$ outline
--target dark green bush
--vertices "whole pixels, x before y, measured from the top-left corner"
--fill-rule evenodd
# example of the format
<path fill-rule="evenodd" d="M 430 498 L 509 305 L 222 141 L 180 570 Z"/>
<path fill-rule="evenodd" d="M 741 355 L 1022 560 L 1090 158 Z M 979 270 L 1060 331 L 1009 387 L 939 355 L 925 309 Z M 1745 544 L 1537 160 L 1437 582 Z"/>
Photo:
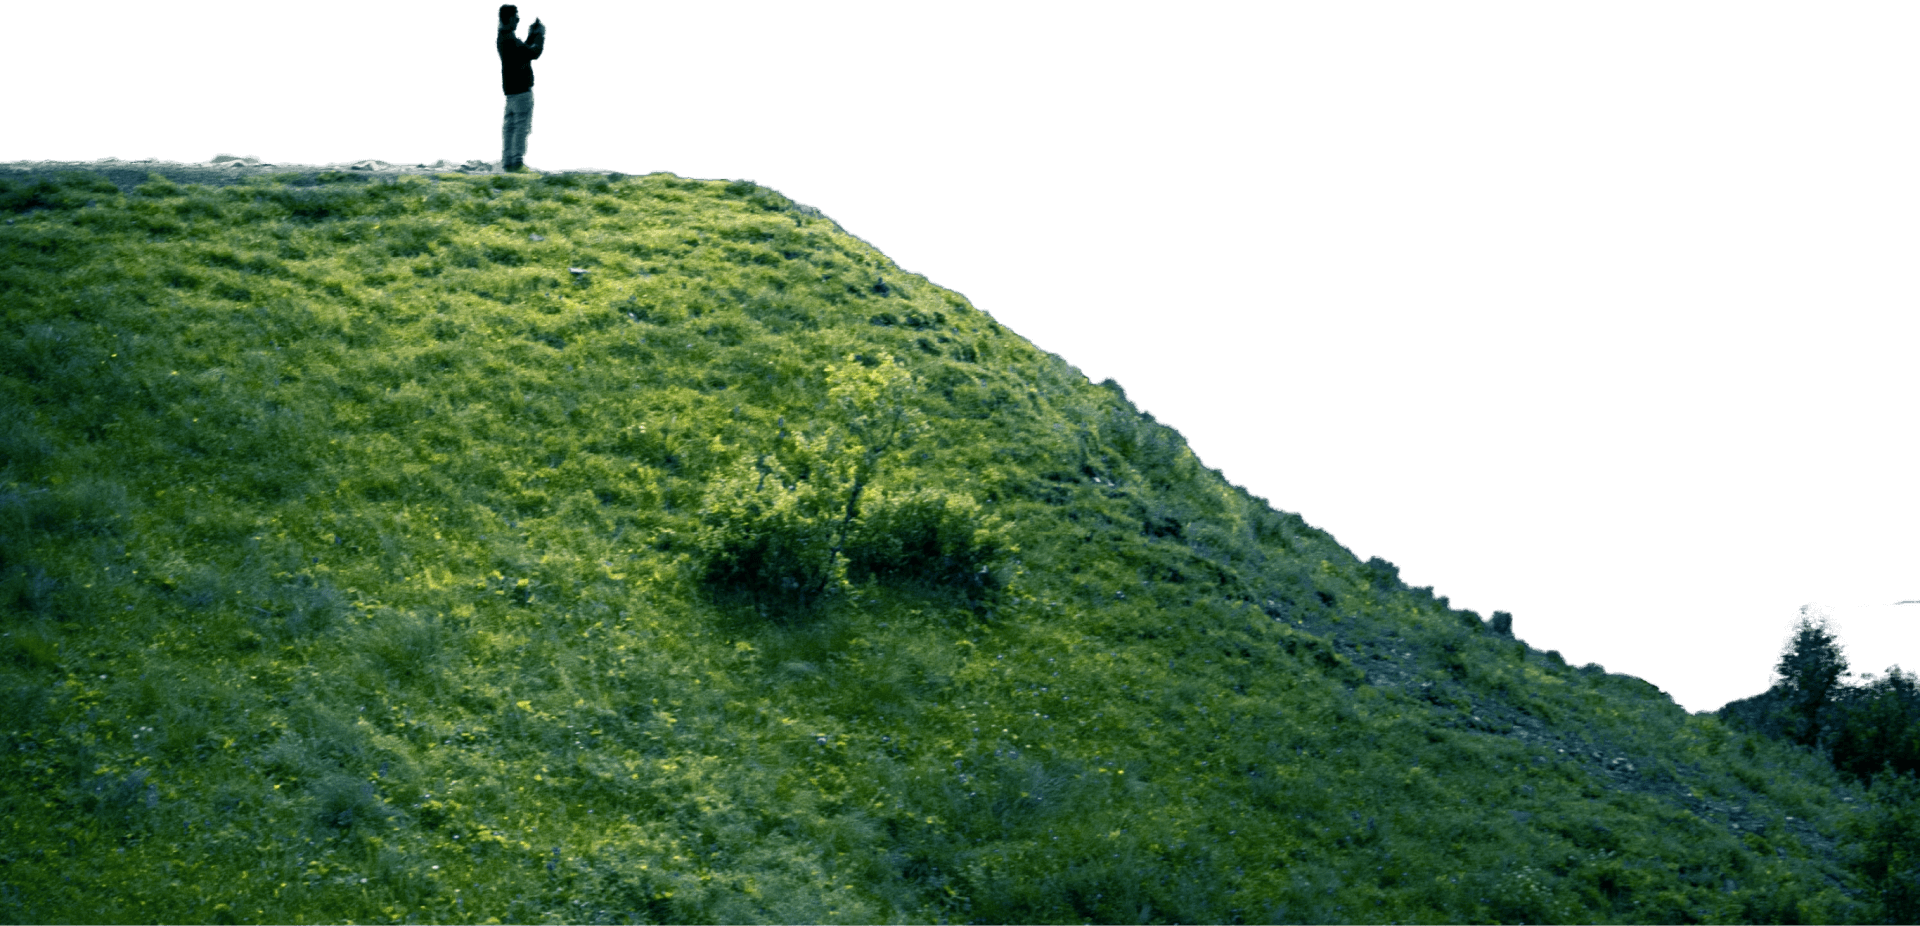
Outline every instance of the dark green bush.
<path fill-rule="evenodd" d="M 1485 626 L 1477 612 L 1469 610 L 1456 613 L 1456 617 L 1466 629 L 1478 632 L 1482 630 Z"/>
<path fill-rule="evenodd" d="M 1920 687 L 1912 673 L 1902 673 L 1896 665 L 1886 677 L 1863 686 L 1844 688 L 1820 716 L 1820 735 L 1834 766 L 1863 783 L 1889 767 L 1893 773 L 1920 775 Z"/>
<path fill-rule="evenodd" d="M 842 587 L 846 578 L 846 561 L 834 550 L 838 516 L 844 511 L 845 496 L 819 481 L 793 480 L 775 460 L 765 463 L 766 471 L 745 459 L 710 482 L 701 508 L 702 529 L 695 540 L 701 579 L 722 597 L 743 597 L 761 609 L 788 615 L 808 608 Z"/>
<path fill-rule="evenodd" d="M 1365 567 L 1370 582 L 1376 590 L 1391 592 L 1402 587 L 1398 567 L 1389 561 L 1376 556 L 1371 558 L 1366 562 Z"/>
<path fill-rule="evenodd" d="M 1873 782 L 1871 806 L 1845 824 L 1856 841 L 1850 851 L 1849 867 L 1866 883 L 1879 907 L 1878 923 L 1920 923 L 1920 776 L 1887 774 Z"/>
<path fill-rule="evenodd" d="M 1490 628 L 1496 635 L 1512 638 L 1512 614 L 1502 611 L 1495 611 L 1491 617 Z"/>

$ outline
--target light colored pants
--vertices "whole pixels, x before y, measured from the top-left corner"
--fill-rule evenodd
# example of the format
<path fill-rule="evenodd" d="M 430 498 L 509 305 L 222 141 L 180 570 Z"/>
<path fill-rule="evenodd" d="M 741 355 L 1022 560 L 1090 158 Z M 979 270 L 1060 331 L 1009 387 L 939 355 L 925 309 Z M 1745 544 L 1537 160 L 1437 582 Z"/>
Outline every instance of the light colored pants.
<path fill-rule="evenodd" d="M 530 132 L 533 107 L 533 95 L 531 90 L 523 93 L 506 96 L 503 132 L 503 147 L 502 170 L 520 165 L 524 159 L 528 136 Z"/>

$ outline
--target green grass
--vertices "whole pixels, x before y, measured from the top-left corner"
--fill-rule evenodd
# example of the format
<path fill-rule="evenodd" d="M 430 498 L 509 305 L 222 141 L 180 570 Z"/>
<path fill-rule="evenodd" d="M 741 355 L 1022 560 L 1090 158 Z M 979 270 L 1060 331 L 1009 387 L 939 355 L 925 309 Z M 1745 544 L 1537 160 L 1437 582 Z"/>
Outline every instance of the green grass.
<path fill-rule="evenodd" d="M 1840 845 L 1869 796 L 1810 754 L 1687 714 L 1649 684 L 1533 650 L 1204 468 L 1174 430 L 822 218 L 759 186 L 653 175 L 254 180 L 218 190 L 153 181 L 128 193 L 87 177 L 0 188 L 0 500 L 1 716 L 0 918 L 10 921 L 780 921 L 1839 922 L 1882 915 Z M 942 539 L 912 555 L 966 568 L 887 568 L 905 534 L 885 534 L 818 598 L 772 613 L 716 586 L 714 560 L 720 504 L 762 471 L 844 500 L 868 426 L 830 393 L 828 369 L 852 356 L 871 369 L 910 371 L 918 434 L 873 457 L 874 526 L 934 515 Z M 991 565 L 986 592 L 960 581 Z"/>

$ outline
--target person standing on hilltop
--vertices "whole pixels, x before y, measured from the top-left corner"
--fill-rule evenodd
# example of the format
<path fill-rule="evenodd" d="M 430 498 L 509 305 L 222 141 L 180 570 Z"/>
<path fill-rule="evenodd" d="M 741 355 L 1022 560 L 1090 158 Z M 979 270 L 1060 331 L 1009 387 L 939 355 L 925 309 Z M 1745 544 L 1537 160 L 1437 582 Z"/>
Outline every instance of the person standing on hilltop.
<path fill-rule="evenodd" d="M 507 3 L 499 8 L 499 28 L 496 45 L 501 60 L 503 89 L 506 99 L 503 133 L 502 171 L 525 171 L 524 159 L 527 137 L 530 132 L 533 103 L 532 87 L 534 82 L 531 61 L 540 57 L 544 47 L 545 28 L 538 18 L 530 25 L 527 42 L 521 42 L 515 35 L 519 20 L 517 6 Z"/>

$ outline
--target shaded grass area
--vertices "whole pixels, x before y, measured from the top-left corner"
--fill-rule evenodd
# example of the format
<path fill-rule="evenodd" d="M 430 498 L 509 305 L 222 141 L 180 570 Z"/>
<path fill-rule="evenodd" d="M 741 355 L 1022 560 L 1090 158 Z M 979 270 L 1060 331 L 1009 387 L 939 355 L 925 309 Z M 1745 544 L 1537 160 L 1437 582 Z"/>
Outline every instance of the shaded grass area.
<path fill-rule="evenodd" d="M 304 188 L 261 177 L 218 190 L 153 181 L 128 193 L 84 175 L 0 190 L 0 482 L 0 607 L 5 607 L 0 914 L 9 920 L 1184 921 L 1855 921 L 1877 916 L 1835 842 L 1867 796 L 1812 755 L 1687 714 L 1649 684 L 1542 654 L 1233 485 L 1125 399 L 771 189 L 658 174 L 641 177 L 442 176 L 376 184 L 337 174 Z M 1006 590 L 992 605 L 873 566 L 801 621 L 767 622 L 701 582 L 702 505 L 714 480 L 801 434 L 831 445 L 827 365 L 886 354 L 911 369 L 928 433 L 878 472 L 875 491 L 938 489 L 1007 525 Z"/>

